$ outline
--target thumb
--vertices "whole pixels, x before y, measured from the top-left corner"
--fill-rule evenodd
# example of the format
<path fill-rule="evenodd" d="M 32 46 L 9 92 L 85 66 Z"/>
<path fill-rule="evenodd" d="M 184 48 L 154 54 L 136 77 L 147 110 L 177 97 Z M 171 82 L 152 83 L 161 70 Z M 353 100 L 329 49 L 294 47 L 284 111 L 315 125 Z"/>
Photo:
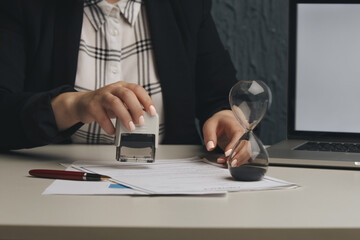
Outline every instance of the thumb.
<path fill-rule="evenodd" d="M 209 118 L 205 123 L 203 127 L 203 130 L 204 142 L 208 151 L 212 151 L 217 145 L 217 136 L 216 132 L 217 128 L 217 121 L 214 121 L 216 120 Z"/>

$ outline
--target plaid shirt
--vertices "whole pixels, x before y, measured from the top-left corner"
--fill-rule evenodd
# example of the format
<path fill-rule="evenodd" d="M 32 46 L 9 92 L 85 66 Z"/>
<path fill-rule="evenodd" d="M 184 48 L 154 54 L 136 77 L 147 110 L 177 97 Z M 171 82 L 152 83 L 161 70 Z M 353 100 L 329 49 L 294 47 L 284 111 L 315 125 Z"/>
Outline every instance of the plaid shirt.
<path fill-rule="evenodd" d="M 123 81 L 135 83 L 145 88 L 150 96 L 153 100 L 160 118 L 160 129 L 159 138 L 160 142 L 164 135 L 164 121 L 162 92 L 155 66 L 153 51 L 145 7 L 144 8 L 142 0 L 121 0 L 114 4 L 110 4 L 104 0 L 85 0 L 84 5 L 84 13 L 82 30 L 79 50 L 77 71 L 75 83 L 75 89 L 78 91 L 92 91 L 118 81 Z M 73 143 L 104 144 L 112 144 L 114 141 L 114 137 L 106 134 L 97 122 L 92 123 L 83 125 L 72 137 Z"/>

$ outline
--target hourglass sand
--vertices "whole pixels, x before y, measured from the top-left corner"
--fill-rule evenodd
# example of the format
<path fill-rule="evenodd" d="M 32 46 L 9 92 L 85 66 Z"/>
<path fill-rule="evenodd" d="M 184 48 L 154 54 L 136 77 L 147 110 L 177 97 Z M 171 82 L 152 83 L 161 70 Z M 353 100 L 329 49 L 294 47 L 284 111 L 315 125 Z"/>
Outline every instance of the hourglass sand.
<path fill-rule="evenodd" d="M 257 81 L 241 81 L 234 85 L 231 90 L 229 96 L 230 105 L 235 116 L 242 126 L 246 131 L 242 137 L 238 141 L 233 148 L 228 161 L 228 167 L 233 178 L 240 181 L 257 181 L 263 179 L 268 167 L 268 154 L 262 142 L 257 138 L 253 132 L 253 130 L 262 119 L 271 102 L 271 93 L 266 84 L 261 81 Z"/>

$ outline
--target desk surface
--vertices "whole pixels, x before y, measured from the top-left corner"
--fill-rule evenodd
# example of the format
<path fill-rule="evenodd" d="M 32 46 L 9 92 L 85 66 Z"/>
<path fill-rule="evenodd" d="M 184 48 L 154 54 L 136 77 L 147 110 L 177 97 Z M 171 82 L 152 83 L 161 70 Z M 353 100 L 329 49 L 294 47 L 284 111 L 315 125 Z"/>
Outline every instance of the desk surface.
<path fill-rule="evenodd" d="M 201 196 L 151 196 L 85 196 L 41 195 L 45 188 L 51 184 L 52 180 L 28 177 L 28 170 L 35 168 L 63 169 L 58 163 L 70 163 L 76 160 L 105 160 L 114 159 L 115 150 L 114 146 L 60 145 L 19 151 L 9 154 L 0 154 L 0 239 L 197 239 L 201 238 L 214 239 L 324 239 L 360 239 L 360 171 L 312 169 L 298 168 L 270 167 L 267 175 L 300 184 L 301 188 L 289 190 L 278 190 L 230 193 L 226 196 L 219 197 Z M 188 157 L 204 152 L 200 146 L 160 146 L 157 153 L 157 159 Z"/>

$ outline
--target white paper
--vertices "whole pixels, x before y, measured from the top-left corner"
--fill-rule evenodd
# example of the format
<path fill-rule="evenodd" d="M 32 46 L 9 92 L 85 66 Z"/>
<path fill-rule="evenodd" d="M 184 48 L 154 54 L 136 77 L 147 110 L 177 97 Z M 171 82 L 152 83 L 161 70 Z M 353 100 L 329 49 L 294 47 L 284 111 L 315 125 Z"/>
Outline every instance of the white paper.
<path fill-rule="evenodd" d="M 272 178 L 266 176 L 262 181 L 248 182 L 242 182 L 233 180 L 228 169 L 215 166 L 204 161 L 198 157 L 184 159 L 159 160 L 154 163 L 134 163 L 102 162 L 93 163 L 79 162 L 75 162 L 73 166 L 86 172 L 91 172 L 109 176 L 114 180 L 124 185 L 132 187 L 132 189 L 109 189 L 109 182 L 81 182 L 57 180 L 45 190 L 44 194 L 107 194 L 111 195 L 116 194 L 122 195 L 143 194 L 156 194 L 165 195 L 188 194 L 192 195 L 207 194 L 226 194 L 227 192 L 278 189 L 295 188 L 295 184 Z"/>

